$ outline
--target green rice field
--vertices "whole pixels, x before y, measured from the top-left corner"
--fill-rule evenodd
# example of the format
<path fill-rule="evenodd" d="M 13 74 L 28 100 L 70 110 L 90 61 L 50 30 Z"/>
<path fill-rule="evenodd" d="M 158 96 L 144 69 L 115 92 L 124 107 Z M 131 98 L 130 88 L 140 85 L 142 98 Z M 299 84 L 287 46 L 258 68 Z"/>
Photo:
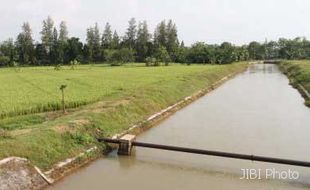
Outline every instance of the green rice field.
<path fill-rule="evenodd" d="M 75 107 L 98 101 L 110 97 L 117 96 L 121 94 L 139 90 L 139 89 L 151 84 L 159 84 L 169 81 L 185 80 L 192 75 L 197 75 L 218 70 L 226 66 L 202 66 L 204 65 L 185 66 L 151 67 L 153 68 L 138 66 L 116 67 L 109 67 L 102 65 L 97 65 L 93 66 L 80 66 L 73 70 L 69 67 L 65 67 L 61 70 L 56 70 L 52 67 L 36 67 L 22 68 L 18 70 L 10 68 L 0 69 L 0 117 L 10 116 L 48 111 L 57 110 L 61 108 L 61 92 L 58 88 L 63 84 L 68 86 L 65 90 L 66 107 Z"/>

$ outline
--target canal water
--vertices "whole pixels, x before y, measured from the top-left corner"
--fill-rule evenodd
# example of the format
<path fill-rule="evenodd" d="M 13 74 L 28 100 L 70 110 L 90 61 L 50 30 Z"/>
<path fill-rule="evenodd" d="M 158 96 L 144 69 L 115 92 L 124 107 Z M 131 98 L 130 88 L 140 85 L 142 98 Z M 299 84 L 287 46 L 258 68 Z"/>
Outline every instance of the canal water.
<path fill-rule="evenodd" d="M 287 78 L 278 69 L 277 65 L 261 64 L 254 64 L 245 72 L 228 81 L 217 89 L 181 110 L 157 126 L 139 136 L 138 141 L 195 148 L 283 158 L 310 161 L 310 109 L 303 105 L 304 101 L 298 91 L 291 87 Z M 141 148 L 137 148 L 134 157 L 119 156 L 114 152 L 73 174 L 49 189 L 55 190 L 116 189 L 146 189 L 150 190 L 167 189 L 171 190 L 236 189 L 310 189 L 310 168 L 306 168 L 214 157 Z M 241 179 L 243 175 L 243 169 L 252 169 L 257 175 L 248 176 L 248 179 Z"/>

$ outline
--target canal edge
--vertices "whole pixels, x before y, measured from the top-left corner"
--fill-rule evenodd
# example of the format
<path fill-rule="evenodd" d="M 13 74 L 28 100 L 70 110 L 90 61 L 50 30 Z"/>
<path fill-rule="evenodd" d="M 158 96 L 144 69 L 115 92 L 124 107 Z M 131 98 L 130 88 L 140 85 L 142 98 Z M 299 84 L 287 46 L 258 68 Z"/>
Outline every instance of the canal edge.
<path fill-rule="evenodd" d="M 284 64 L 286 62 L 280 62 L 279 67 L 280 71 L 289 79 L 289 83 L 293 88 L 297 89 L 300 94 L 301 94 L 305 101 L 306 102 L 304 102 L 306 106 L 310 107 L 310 104 L 307 104 L 306 100 L 310 100 L 310 94 L 304 86 L 300 83 L 296 81 L 295 77 L 293 77 L 288 69 Z"/>

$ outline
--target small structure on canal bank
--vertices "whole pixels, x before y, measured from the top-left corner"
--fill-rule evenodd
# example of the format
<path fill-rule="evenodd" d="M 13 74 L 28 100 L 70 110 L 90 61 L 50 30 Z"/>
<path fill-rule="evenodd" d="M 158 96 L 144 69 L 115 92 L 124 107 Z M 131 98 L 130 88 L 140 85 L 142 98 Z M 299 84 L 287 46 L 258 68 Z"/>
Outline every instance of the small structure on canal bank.
<path fill-rule="evenodd" d="M 121 138 L 120 139 L 119 143 L 118 154 L 123 155 L 131 155 L 133 148 L 132 142 L 134 142 L 136 138 L 136 136 L 134 135 L 127 134 L 125 135 Z"/>

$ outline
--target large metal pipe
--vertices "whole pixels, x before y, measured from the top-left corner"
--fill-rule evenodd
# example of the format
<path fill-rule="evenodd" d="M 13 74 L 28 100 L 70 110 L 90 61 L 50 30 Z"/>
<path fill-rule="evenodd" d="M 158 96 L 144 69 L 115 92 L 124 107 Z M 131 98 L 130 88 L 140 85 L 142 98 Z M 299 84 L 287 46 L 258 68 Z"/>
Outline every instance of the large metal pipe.
<path fill-rule="evenodd" d="M 214 151 L 198 149 L 188 148 L 175 146 L 163 145 L 148 143 L 138 142 L 134 141 L 133 143 L 132 141 L 132 146 L 142 147 L 149 148 L 159 149 L 173 151 L 198 154 L 214 156 L 230 158 L 246 160 L 265 162 L 281 164 L 299 166 L 306 167 L 310 167 L 310 162 L 301 161 L 277 158 L 268 157 L 251 155 L 242 154 L 230 153 L 226 152 Z M 116 139 L 102 138 L 97 140 L 100 142 L 113 143 L 120 144 L 120 140 Z"/>

